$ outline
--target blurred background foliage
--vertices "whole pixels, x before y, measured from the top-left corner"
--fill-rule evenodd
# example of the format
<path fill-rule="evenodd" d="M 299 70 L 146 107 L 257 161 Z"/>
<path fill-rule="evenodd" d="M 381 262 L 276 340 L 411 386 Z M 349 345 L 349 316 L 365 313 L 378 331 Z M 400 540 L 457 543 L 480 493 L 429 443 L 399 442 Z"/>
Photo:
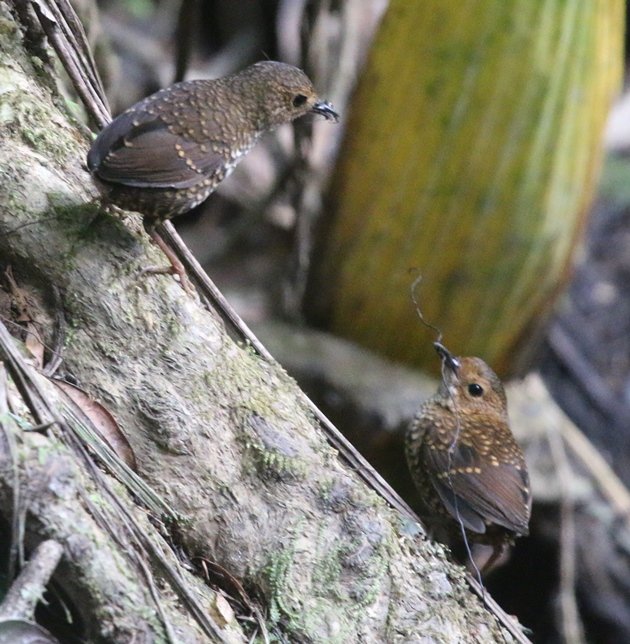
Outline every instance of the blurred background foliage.
<path fill-rule="evenodd" d="M 551 393 L 627 485 L 630 481 L 630 98 L 618 102 L 604 136 L 604 126 L 624 73 L 624 33 L 627 9 L 623 0 L 389 0 L 99 0 L 72 0 L 86 21 L 115 113 L 177 78 L 217 77 L 268 57 L 304 67 L 322 96 L 332 100 L 343 116 L 339 127 L 307 117 L 268 136 L 202 206 L 173 222 L 232 304 L 331 417 L 411 503 L 415 494 L 404 474 L 401 438 L 405 420 L 422 399 L 416 375 L 394 363 L 435 370 L 434 335 L 419 324 L 410 295 L 411 283 L 422 273 L 418 296 L 424 315 L 444 332 L 445 342 L 455 353 L 480 355 L 505 376 L 540 371 Z M 568 642 L 559 607 L 561 576 L 558 560 L 560 513 L 555 468 L 548 443 L 527 441 L 535 423 L 524 420 L 520 429 L 533 475 L 548 471 L 537 483 L 531 538 L 520 540 L 509 563 L 487 582 L 499 602 L 532 629 L 534 642 Z M 605 508 L 592 512 L 582 500 L 584 477 L 576 488 L 577 559 L 575 592 L 587 642 L 630 642 L 630 545 L 623 543 L 627 518 Z M 598 194 L 604 144 L 608 149 Z M 360 346 L 377 351 L 382 358 L 370 357 Z M 280 318 L 290 324 L 270 330 Z M 312 334 L 313 325 L 330 333 Z"/>
<path fill-rule="evenodd" d="M 440 327 L 454 351 L 485 356 L 501 376 L 510 375 L 523 366 L 523 352 L 531 354 L 532 340 L 546 319 L 559 289 L 564 285 L 600 169 L 603 128 L 612 100 L 620 88 L 623 36 L 623 2 L 542 2 L 498 0 L 456 5 L 435 0 L 416 2 L 392 0 L 375 40 L 352 103 L 347 131 L 331 190 L 329 222 L 320 238 L 305 305 L 329 328 L 397 360 L 423 366 L 436 365 L 432 355 L 412 339 L 418 322 L 409 313 L 410 266 L 423 274 L 422 301 L 424 315 Z"/>

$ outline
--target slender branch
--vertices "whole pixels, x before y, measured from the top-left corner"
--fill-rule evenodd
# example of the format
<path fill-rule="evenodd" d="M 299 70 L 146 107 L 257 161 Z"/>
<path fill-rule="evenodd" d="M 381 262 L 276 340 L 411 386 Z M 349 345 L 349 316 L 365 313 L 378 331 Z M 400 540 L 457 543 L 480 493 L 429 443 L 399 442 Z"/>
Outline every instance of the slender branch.
<path fill-rule="evenodd" d="M 48 540 L 41 543 L 33 552 L 31 558 L 25 566 L 20 574 L 10 587 L 0 607 L 0 621 L 10 619 L 21 619 L 33 621 L 35 608 L 45 590 L 47 585 L 63 554 L 63 548 L 59 543 L 53 540 Z"/>
<path fill-rule="evenodd" d="M 560 541 L 559 546 L 560 586 L 559 593 L 561 621 L 560 627 L 564 637 L 564 641 L 574 644 L 580 644 L 585 642 L 584 633 L 576 598 L 576 542 L 574 509 L 571 488 L 572 474 L 564 443 L 560 434 L 555 428 L 550 428 L 547 434 L 547 438 L 555 465 L 560 491 Z"/>

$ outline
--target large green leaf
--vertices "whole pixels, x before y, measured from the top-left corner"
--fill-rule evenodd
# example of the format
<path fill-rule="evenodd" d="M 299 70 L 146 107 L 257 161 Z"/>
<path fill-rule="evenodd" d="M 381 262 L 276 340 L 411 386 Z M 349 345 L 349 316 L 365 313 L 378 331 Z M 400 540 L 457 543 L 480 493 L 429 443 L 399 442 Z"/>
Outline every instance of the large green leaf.
<path fill-rule="evenodd" d="M 444 331 L 446 343 L 457 353 L 481 355 L 503 374 L 513 370 L 565 281 L 600 169 L 602 128 L 622 73 L 623 0 L 474 0 L 455 2 L 437 0 L 391 0 L 358 87 L 331 194 L 331 210 L 318 241 L 305 306 L 312 319 L 393 358 L 417 364 L 437 362 L 410 304 L 411 267 L 423 273 L 421 298 L 424 314 Z"/>

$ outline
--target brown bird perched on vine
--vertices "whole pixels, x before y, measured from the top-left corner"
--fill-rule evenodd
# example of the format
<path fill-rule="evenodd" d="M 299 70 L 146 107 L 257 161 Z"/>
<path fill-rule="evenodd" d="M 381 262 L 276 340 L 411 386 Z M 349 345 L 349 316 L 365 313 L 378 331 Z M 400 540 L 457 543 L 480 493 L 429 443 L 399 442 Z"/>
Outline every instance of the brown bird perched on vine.
<path fill-rule="evenodd" d="M 313 112 L 335 121 L 339 118 L 332 106 L 318 97 L 309 78 L 298 68 L 278 62 L 264 61 L 250 66 L 238 73 L 215 80 L 185 81 L 159 91 L 129 108 L 104 128 L 93 143 L 87 157 L 87 164 L 95 182 L 106 202 L 144 215 L 144 228 L 151 233 L 157 225 L 202 203 L 231 172 L 262 134 L 309 112 Z"/>
<path fill-rule="evenodd" d="M 469 542 L 493 546 L 493 551 L 483 570 L 488 571 L 507 547 L 516 537 L 528 535 L 532 500 L 528 474 L 524 456 L 509 427 L 506 396 L 499 378 L 483 360 L 475 357 L 454 358 L 440 342 L 434 345 L 442 360 L 443 380 L 436 394 L 422 405 L 408 428 L 406 436 L 406 456 L 413 480 L 420 494 L 422 506 L 421 515 L 431 529 L 445 531 L 448 537 L 461 539 L 464 533 Z"/>

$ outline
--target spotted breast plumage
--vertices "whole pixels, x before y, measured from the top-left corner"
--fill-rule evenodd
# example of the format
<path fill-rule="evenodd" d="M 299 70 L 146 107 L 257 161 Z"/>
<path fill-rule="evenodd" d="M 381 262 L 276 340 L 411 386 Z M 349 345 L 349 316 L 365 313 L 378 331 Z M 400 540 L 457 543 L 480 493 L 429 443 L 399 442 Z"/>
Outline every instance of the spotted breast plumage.
<path fill-rule="evenodd" d="M 318 97 L 311 82 L 303 71 L 290 65 L 272 61 L 264 61 L 250 66 L 239 73 L 214 80 L 185 81 L 157 92 L 131 107 L 115 119 L 99 134 L 88 153 L 87 165 L 105 201 L 125 209 L 142 212 L 145 226 L 150 232 L 160 222 L 187 211 L 203 202 L 230 173 L 263 133 L 310 112 L 318 113 L 331 120 L 337 120 L 337 115 L 331 105 Z"/>
<path fill-rule="evenodd" d="M 506 395 L 500 380 L 484 361 L 475 357 L 454 358 L 441 344 L 435 344 L 443 361 L 443 380 L 436 394 L 422 405 L 409 427 L 406 436 L 406 456 L 414 482 L 420 494 L 423 518 L 429 526 L 444 528 L 451 535 L 460 535 L 463 529 L 469 541 L 493 546 L 493 555 L 485 567 L 489 569 L 508 543 L 512 543 L 515 537 L 527 535 L 532 501 L 529 478 L 524 456 L 509 427 Z"/>

